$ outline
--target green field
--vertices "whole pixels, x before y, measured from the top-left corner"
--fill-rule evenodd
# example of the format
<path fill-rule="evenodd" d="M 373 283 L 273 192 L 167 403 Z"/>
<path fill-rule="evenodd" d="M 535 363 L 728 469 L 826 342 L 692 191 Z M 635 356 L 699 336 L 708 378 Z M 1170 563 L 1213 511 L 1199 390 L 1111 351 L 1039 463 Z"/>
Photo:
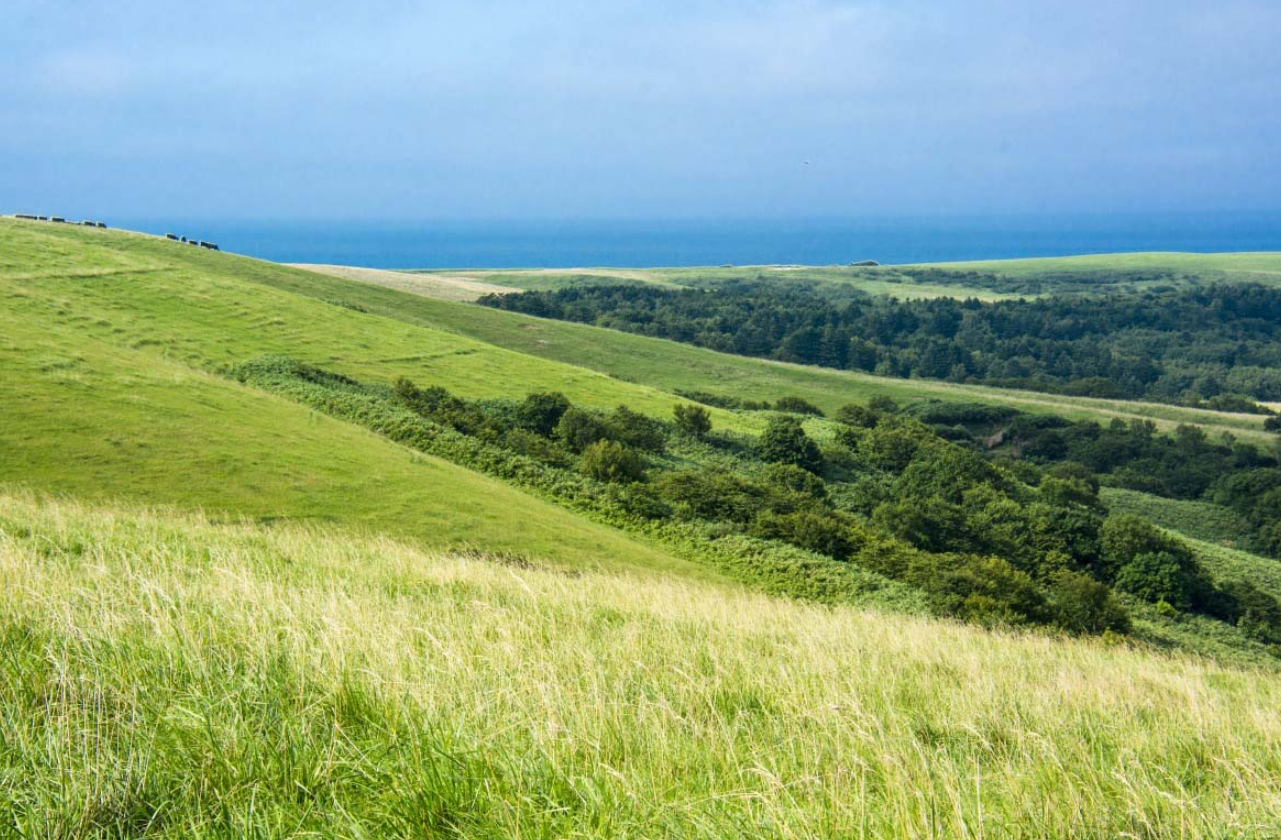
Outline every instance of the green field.
<path fill-rule="evenodd" d="M 997 300 L 1018 297 L 1015 293 L 1001 292 L 965 283 L 959 279 L 954 283 L 919 282 L 890 266 L 872 268 L 844 266 L 766 266 L 756 266 L 622 269 L 616 268 L 549 269 L 528 270 L 486 269 L 469 270 L 407 269 L 406 273 L 436 280 L 438 284 L 453 281 L 460 284 L 485 283 L 517 290 L 546 290 L 585 285 L 642 284 L 676 288 L 702 286 L 734 280 L 765 280 L 781 283 L 812 282 L 851 288 L 875 295 L 890 295 L 904 299 L 918 299 L 940 297 L 974 297 L 985 300 Z"/>
<path fill-rule="evenodd" d="M 396 542 L 288 526 L 272 528 L 129 509 L 103 509 L 12 494 L 0 496 L 0 813 L 4 833 L 20 837 L 759 837 L 1276 838 L 1281 816 L 1281 676 L 1095 642 L 1000 634 L 943 622 L 799 604 L 687 582 L 594 574 L 578 576 L 422 551 Z"/>
<path fill-rule="evenodd" d="M 642 283 L 676 288 L 709 285 L 734 280 L 763 280 L 779 283 L 811 282 L 855 289 L 874 295 L 885 295 L 907 300 L 940 297 L 972 297 L 987 301 L 1034 296 L 1058 286 L 1078 290 L 1089 283 L 1102 281 L 1137 289 L 1169 283 L 1254 282 L 1270 285 L 1281 285 L 1281 253 L 1258 252 L 1209 254 L 1152 252 L 1090 255 L 1058 258 L 1017 259 L 868 267 L 772 265 L 662 268 L 498 269 L 441 270 L 407 269 L 405 273 L 435 280 L 427 293 L 452 299 L 466 298 L 444 290 L 451 281 L 464 285 L 481 283 L 521 290 L 547 290 L 583 285 Z M 993 288 L 973 275 L 989 275 L 995 280 L 1044 282 L 1043 291 L 1035 292 L 1025 288 Z M 924 270 L 932 272 L 926 276 L 913 276 Z"/>
<path fill-rule="evenodd" d="M 927 266 L 946 270 L 983 272 L 1005 277 L 1053 276 L 1071 273 L 1165 273 L 1179 279 L 1193 279 L 1197 282 L 1255 282 L 1271 285 L 1281 284 L 1281 253 L 1268 252 L 1220 253 L 1143 252 L 1076 256 L 1066 257 L 938 263 Z"/>

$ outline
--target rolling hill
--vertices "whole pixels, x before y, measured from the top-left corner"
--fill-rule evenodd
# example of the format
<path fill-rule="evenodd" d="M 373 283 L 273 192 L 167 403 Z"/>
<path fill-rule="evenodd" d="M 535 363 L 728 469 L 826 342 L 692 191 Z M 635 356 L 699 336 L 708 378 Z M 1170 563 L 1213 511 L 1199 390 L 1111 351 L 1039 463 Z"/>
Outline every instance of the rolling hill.
<path fill-rule="evenodd" d="M 501 478 L 503 464 L 446 457 L 447 438 L 409 434 L 431 426 L 391 399 L 402 392 L 497 416 L 533 391 L 562 391 L 578 410 L 628 406 L 642 417 L 670 419 L 686 390 L 759 401 L 798 396 L 827 411 L 872 398 L 1006 406 L 1077 419 L 1142 418 L 1269 442 L 1257 416 L 880 377 L 730 356 L 661 340 L 477 307 L 459 278 L 331 269 L 337 277 L 131 233 L 0 219 L 0 728 L 0 831 L 25 836 L 202 836 L 304 834 L 332 836 L 1002 836 L 1277 837 L 1281 678 L 1269 646 L 1222 621 L 1129 597 L 1134 634 L 1075 638 L 1051 629 L 991 630 L 925 617 L 925 601 L 887 566 L 878 571 L 735 531 L 728 521 L 691 525 L 597 515 L 604 506 L 562 504 L 535 479 L 594 490 L 578 473 L 519 461 L 525 482 Z M 1241 523 L 1221 507 L 1105 487 L 1102 500 L 1176 534 L 1214 575 L 1252 581 L 1258 594 L 1281 597 L 1281 566 L 1232 540 Z M 748 457 L 774 413 L 707 409 L 717 441 L 682 438 L 649 462 L 686 481 L 695 467 L 762 480 L 780 473 Z M 874 500 L 897 467 L 831 486 Z M 1010 477 L 992 511 L 1051 492 Z M 845 433 L 834 420 L 809 416 L 796 424 L 827 447 Z M 244 374 L 284 360 L 303 377 L 276 383 Z M 789 504 L 815 480 L 783 470 Z M 469 273 L 465 282 L 506 287 L 503 278 Z M 658 281 L 679 284 L 692 275 L 672 271 Z"/>

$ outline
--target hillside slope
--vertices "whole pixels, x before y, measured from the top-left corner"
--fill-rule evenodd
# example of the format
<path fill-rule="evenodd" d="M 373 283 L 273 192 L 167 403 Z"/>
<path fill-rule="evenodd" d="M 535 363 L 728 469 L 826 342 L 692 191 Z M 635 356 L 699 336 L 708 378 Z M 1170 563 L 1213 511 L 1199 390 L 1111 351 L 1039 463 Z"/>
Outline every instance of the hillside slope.
<path fill-rule="evenodd" d="M 420 294 L 411 297 L 389 288 L 347 289 L 340 292 L 330 277 L 273 276 L 271 281 L 298 293 L 320 297 L 343 293 L 371 311 L 411 323 L 454 330 L 465 337 L 545 359 L 575 364 L 619 379 L 669 391 L 701 391 L 748 400 L 772 400 L 783 394 L 800 396 L 830 413 L 845 404 L 882 396 L 901 401 L 936 399 L 946 402 L 1009 405 L 1028 412 L 1054 414 L 1072 419 L 1151 419 L 1167 431 L 1179 424 L 1190 424 L 1259 441 L 1271 441 L 1273 436 L 1263 431 L 1263 416 L 1132 401 L 1051 395 L 1031 391 L 958 384 L 932 380 L 908 380 L 731 355 L 667 340 L 443 300 Z"/>
<path fill-rule="evenodd" d="M 330 521 L 445 546 L 475 545 L 589 566 L 607 564 L 711 574 L 618 533 L 460 467 L 404 449 L 375 436 L 213 374 L 220 364 L 242 361 L 264 350 L 289 349 L 380 376 L 416 370 L 459 351 L 457 337 L 422 330 L 229 277 L 254 261 L 189 249 L 138 235 L 0 222 L 0 406 L 0 481 L 85 497 L 171 503 L 262 518 Z M 447 365 L 456 383 L 485 382 L 490 370 L 521 370 L 519 355 L 475 347 L 462 348 L 480 363 Z M 610 379 L 546 364 L 554 387 L 598 392 L 583 380 L 601 380 L 599 391 L 610 394 Z M 538 383 L 538 372 L 525 369 L 524 381 Z"/>
<path fill-rule="evenodd" d="M 598 575 L 573 576 L 419 551 L 385 539 L 354 539 L 329 531 L 260 527 L 0 494 L 0 820 L 19 836 L 764 837 L 1276 838 L 1281 801 L 1275 781 L 1281 770 L 1281 677 L 1097 643 L 996 634 L 948 623 L 803 605 L 688 583 Z"/>

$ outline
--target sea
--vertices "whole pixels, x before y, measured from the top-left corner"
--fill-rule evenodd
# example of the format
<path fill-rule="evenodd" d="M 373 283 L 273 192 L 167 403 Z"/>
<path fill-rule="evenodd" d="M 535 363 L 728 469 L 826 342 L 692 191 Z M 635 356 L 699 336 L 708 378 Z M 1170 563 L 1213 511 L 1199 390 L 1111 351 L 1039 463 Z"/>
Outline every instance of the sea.
<path fill-rule="evenodd" d="M 262 221 L 203 219 L 109 219 L 116 226 L 162 234 L 168 232 L 217 242 L 223 250 L 281 262 L 328 263 L 383 268 L 555 268 L 596 266 L 639 267 L 786 264 L 832 265 L 873 259 L 886 265 L 1142 251 L 1232 252 L 1247 251 L 1281 251 L 1281 211 L 1231 213 L 1026 215 L 786 220 L 457 220 Z"/>

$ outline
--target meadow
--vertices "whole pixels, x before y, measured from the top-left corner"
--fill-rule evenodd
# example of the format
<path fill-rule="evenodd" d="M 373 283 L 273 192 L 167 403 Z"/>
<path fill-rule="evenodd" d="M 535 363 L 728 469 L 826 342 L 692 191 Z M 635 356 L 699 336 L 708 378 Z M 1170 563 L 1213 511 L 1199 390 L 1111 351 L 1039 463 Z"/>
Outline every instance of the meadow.
<path fill-rule="evenodd" d="M 0 495 L 0 825 L 21 837 L 493 837 L 1264 838 L 1280 836 L 1281 675 L 1111 643 L 984 631 L 951 623 L 844 608 L 809 606 L 687 580 L 564 571 L 475 554 L 434 553 L 382 537 L 359 538 L 330 528 L 261 525 L 129 507 L 99 507 L 23 493 Z"/>

